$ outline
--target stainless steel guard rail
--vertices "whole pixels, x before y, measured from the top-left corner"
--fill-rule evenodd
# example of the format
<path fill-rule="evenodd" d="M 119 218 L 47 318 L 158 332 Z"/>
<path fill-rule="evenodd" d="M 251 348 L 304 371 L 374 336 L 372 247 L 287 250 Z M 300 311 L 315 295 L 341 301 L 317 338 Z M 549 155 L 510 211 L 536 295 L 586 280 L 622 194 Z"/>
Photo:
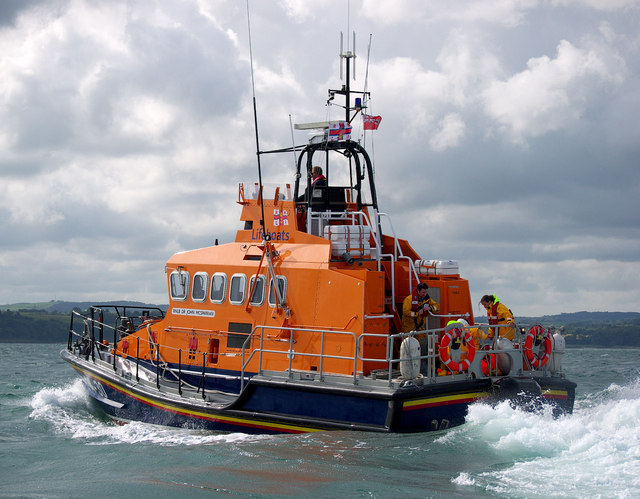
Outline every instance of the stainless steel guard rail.
<path fill-rule="evenodd" d="M 437 371 L 441 365 L 439 355 L 439 337 L 445 328 L 390 335 L 367 333 L 359 335 L 350 331 L 341 331 L 316 328 L 303 328 L 259 325 L 255 327 L 247 337 L 242 347 L 241 371 L 239 376 L 206 372 L 206 358 L 209 352 L 197 351 L 197 355 L 202 357 L 202 371 L 193 370 L 196 364 L 182 364 L 182 350 L 159 344 L 152 344 L 148 340 L 137 337 L 135 359 L 137 381 L 140 361 L 139 348 L 141 342 L 148 342 L 153 349 L 155 359 L 149 360 L 156 372 L 156 385 L 160 388 L 160 371 L 171 373 L 178 382 L 178 391 L 182 394 L 182 386 L 187 386 L 182 377 L 184 373 L 201 379 L 198 387 L 190 387 L 201 391 L 204 399 L 207 378 L 220 378 L 239 381 L 241 393 L 251 376 L 247 369 L 251 361 L 258 355 L 258 373 L 263 374 L 264 355 L 287 355 L 288 367 L 285 372 L 291 379 L 297 370 L 292 369 L 294 357 L 317 357 L 319 361 L 317 379 L 323 382 L 327 374 L 338 375 L 342 373 L 325 372 L 325 359 L 335 359 L 350 362 L 353 367 L 351 382 L 356 386 L 363 374 L 358 371 L 358 361 L 386 363 L 387 369 L 387 380 L 390 386 L 393 382 L 393 374 L 401 362 L 415 360 L 408 358 L 394 358 L 394 344 L 408 337 L 425 333 L 427 337 L 427 350 L 419 358 L 426 361 L 427 371 L 421 374 L 431 382 L 444 381 Z M 100 322 L 89 316 L 73 311 L 71 319 L 67 349 L 81 356 L 80 343 L 89 342 L 91 347 L 82 355 L 95 361 L 95 354 L 112 362 L 113 369 L 117 371 L 116 358 L 134 357 L 130 354 L 120 355 L 116 349 L 118 328 Z M 518 360 L 517 365 L 518 369 L 531 369 L 523 353 L 525 327 L 516 327 L 516 338 L 513 342 L 514 351 L 507 352 L 496 349 L 496 339 L 482 342 L 481 346 L 487 349 L 477 351 L 474 361 L 467 372 L 454 375 L 455 379 L 472 376 L 489 376 L 497 374 L 497 368 L 491 366 L 491 372 L 482 374 L 480 363 L 486 355 L 507 354 Z M 345 355 L 326 354 L 327 336 L 345 336 L 349 338 L 353 354 Z M 296 342 L 293 333 L 320 336 L 320 352 L 296 351 Z M 363 356 L 363 341 L 369 338 L 385 341 L 385 358 L 369 358 Z M 165 351 L 169 349 L 176 350 L 178 355 L 177 370 L 164 361 L 160 353 L 161 349 Z M 102 333 L 106 329 L 113 331 L 114 341 L 112 345 L 104 345 L 96 340 L 95 333 L 98 328 Z M 475 323 L 474 327 L 485 333 L 490 328 L 497 332 L 502 327 L 513 327 Z M 287 343 L 287 349 L 266 348 L 265 342 Z M 267 333 L 274 332 L 280 333 L 284 331 L 292 331 L 287 340 Z M 82 331 L 78 332 L 73 329 L 75 318 L 82 320 Z M 73 336 L 80 339 L 73 345 Z M 239 355 L 220 353 L 216 355 Z M 222 335 L 229 332 L 217 331 Z M 202 331 L 209 334 L 214 331 Z M 250 346 L 257 341 L 257 346 Z"/>

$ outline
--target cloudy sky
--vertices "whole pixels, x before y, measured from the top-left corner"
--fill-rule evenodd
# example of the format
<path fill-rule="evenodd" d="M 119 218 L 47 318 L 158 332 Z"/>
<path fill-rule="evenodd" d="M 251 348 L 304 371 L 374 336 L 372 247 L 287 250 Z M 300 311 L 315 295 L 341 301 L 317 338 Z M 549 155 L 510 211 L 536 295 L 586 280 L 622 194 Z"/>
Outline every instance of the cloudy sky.
<path fill-rule="evenodd" d="M 369 43 L 368 88 L 372 93 L 370 112 L 384 117 L 372 141 L 381 209 L 391 214 L 396 232 L 409 239 L 424 259 L 458 259 L 462 274 L 469 279 L 474 304 L 486 293 L 495 293 L 520 316 L 580 311 L 640 311 L 640 0 L 502 0 L 498 1 L 352 0 L 251 0 L 251 28 L 261 145 L 264 150 L 291 144 L 290 123 L 337 118 L 341 113 L 325 106 L 327 88 L 339 87 L 339 33 L 357 31 L 357 86 L 364 85 Z M 246 6 L 245 0 L 148 0 L 144 1 L 1 0 L 0 13 L 0 304 L 53 300 L 102 300 L 130 299 L 166 304 L 164 263 L 173 253 L 233 240 L 238 223 L 237 183 L 257 180 Z M 263 165 L 267 181 L 292 181 L 292 158 L 269 158 Z"/>

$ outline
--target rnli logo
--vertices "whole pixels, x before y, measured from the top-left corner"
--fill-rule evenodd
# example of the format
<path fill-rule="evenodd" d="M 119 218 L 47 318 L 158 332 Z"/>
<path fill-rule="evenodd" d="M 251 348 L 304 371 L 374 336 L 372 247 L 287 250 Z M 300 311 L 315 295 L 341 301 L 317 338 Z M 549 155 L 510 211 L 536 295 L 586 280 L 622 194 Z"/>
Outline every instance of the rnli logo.
<path fill-rule="evenodd" d="M 273 213 L 273 225 L 276 230 L 272 232 L 267 229 L 266 233 L 271 241 L 288 241 L 290 237 L 289 231 L 283 229 L 283 227 L 289 227 L 288 210 L 284 209 L 281 210 L 274 208 Z M 262 228 L 252 229 L 252 240 L 261 240 L 266 236 Z"/>
<path fill-rule="evenodd" d="M 274 209 L 273 216 L 273 223 L 274 227 L 285 226 L 289 226 L 288 219 L 288 211 L 286 210 Z"/>

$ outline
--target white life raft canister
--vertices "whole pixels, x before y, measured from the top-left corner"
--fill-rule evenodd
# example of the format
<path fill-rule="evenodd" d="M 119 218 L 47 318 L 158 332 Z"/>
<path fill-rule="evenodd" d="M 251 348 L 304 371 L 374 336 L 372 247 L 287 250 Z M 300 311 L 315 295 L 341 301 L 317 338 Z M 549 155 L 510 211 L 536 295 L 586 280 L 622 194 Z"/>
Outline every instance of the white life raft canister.
<path fill-rule="evenodd" d="M 553 346 L 550 362 L 550 368 L 552 372 L 558 372 L 562 370 L 562 356 L 564 355 L 566 346 L 564 337 L 558 331 L 552 336 Z"/>
<path fill-rule="evenodd" d="M 497 361 L 499 369 L 503 375 L 507 375 L 510 373 L 512 366 L 512 360 L 510 355 L 506 353 L 497 354 Z M 500 351 L 513 351 L 514 349 L 513 343 L 508 339 L 503 337 L 499 337 L 496 341 L 496 349 Z"/>
<path fill-rule="evenodd" d="M 400 370 L 401 374 L 404 379 L 413 379 L 418 377 L 420 373 L 420 361 L 421 349 L 419 341 L 413 337 L 407 337 L 402 341 L 400 349 L 400 358 L 404 360 L 400 360 Z"/>

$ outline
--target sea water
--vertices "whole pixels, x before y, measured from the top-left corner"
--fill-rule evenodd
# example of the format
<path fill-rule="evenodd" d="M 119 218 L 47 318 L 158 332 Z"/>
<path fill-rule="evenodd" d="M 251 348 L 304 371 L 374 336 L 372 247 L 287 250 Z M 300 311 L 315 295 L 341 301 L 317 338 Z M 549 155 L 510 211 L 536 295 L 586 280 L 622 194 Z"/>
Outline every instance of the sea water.
<path fill-rule="evenodd" d="M 307 497 L 604 497 L 640 498 L 640 350 L 631 349 L 568 349 L 563 362 L 568 377 L 578 383 L 574 414 L 554 419 L 550 413 L 531 414 L 513 408 L 506 403 L 493 407 L 481 404 L 471 405 L 466 424 L 443 432 L 423 434 L 383 434 L 343 431 L 296 435 L 259 436 L 236 433 L 227 434 L 159 427 L 137 422 L 118 426 L 105 417 L 86 394 L 75 371 L 58 356 L 64 345 L 0 344 L 0 489 L 0 497 L 202 497 L 219 496 L 260 497 L 302 496 Z"/>

